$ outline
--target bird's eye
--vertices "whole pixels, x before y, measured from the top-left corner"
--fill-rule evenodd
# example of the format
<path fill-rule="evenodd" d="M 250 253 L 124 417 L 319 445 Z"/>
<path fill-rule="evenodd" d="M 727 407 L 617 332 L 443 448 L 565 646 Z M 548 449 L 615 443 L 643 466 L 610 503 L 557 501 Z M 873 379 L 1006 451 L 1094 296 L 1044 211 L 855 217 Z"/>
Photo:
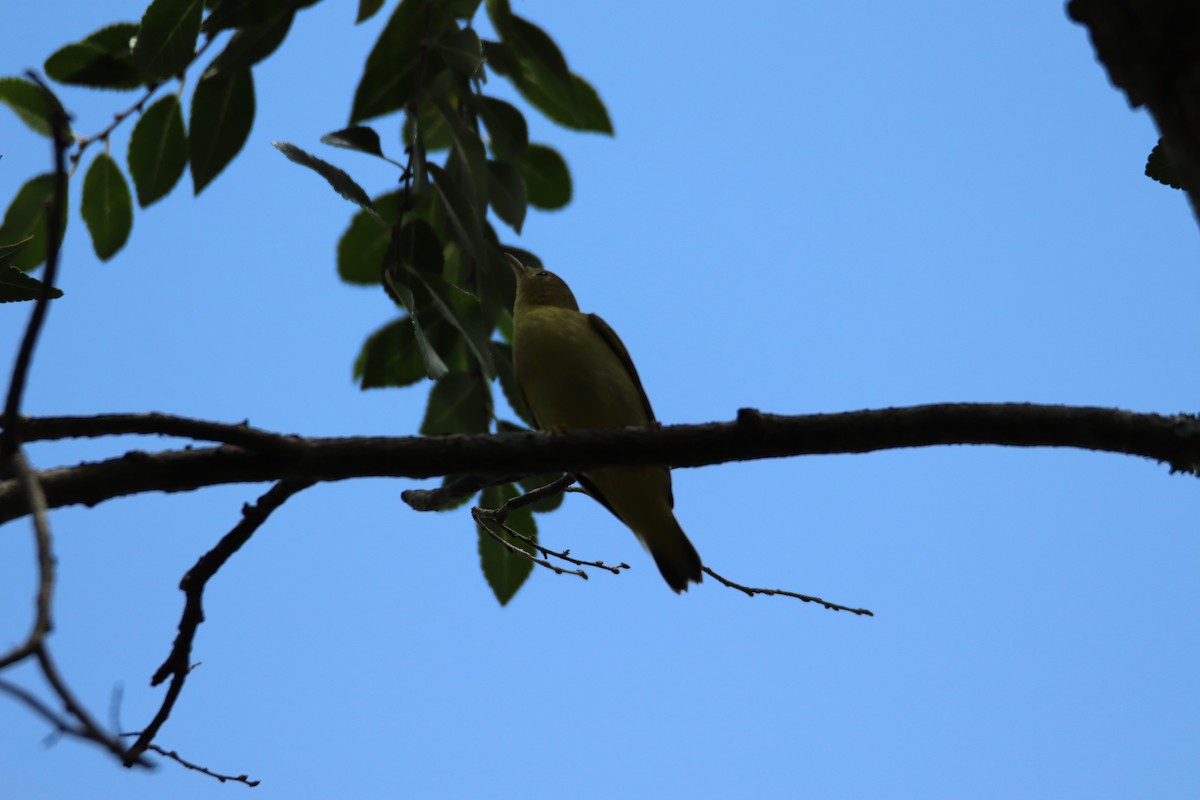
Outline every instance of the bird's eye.
<path fill-rule="evenodd" d="M 546 271 L 542 271 L 537 273 L 536 273 L 535 277 L 548 277 L 552 274 Z"/>

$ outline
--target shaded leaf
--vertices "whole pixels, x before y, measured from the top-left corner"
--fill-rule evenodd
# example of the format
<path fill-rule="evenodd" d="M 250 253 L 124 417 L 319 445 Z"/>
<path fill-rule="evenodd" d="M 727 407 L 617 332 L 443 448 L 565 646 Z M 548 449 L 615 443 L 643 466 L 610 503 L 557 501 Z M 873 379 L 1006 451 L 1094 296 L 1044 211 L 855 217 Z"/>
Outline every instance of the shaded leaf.
<path fill-rule="evenodd" d="M 33 236 L 28 236 L 16 242 L 11 244 L 0 245 L 0 267 L 4 267 L 11 266 L 16 256 L 24 250 L 33 240 Z"/>
<path fill-rule="evenodd" d="M 563 473 L 544 473 L 520 479 L 519 483 L 522 489 L 527 493 L 552 483 L 562 478 Z M 553 511 L 561 506 L 565 497 L 565 490 L 551 495 L 528 506 L 535 513 L 545 513 Z"/>
<path fill-rule="evenodd" d="M 1170 159 L 1164 147 L 1162 138 L 1160 138 L 1150 153 L 1145 168 L 1145 175 L 1156 181 L 1175 189 L 1182 189 L 1183 185 L 1178 173 Z"/>
<path fill-rule="evenodd" d="M 528 128 L 524 115 L 515 107 L 504 101 L 489 97 L 479 97 L 474 106 L 483 119 L 489 135 L 489 144 L 494 154 L 503 159 L 512 160 L 518 157 L 528 146 Z"/>
<path fill-rule="evenodd" d="M 434 104 L 445 121 L 457 146 L 457 151 L 454 155 L 459 158 L 465 171 L 467 180 L 475 193 L 471 203 L 482 210 L 487 201 L 488 178 L 486 152 L 480 136 L 464 121 L 462 117 L 441 98 L 436 97 Z"/>
<path fill-rule="evenodd" d="M 117 23 L 97 31 L 80 42 L 69 44 L 52 54 L 45 62 L 44 68 L 48 76 L 61 83 L 111 89 L 133 89 L 143 84 L 145 78 L 134 64 L 131 45 L 140 27 L 134 23 Z"/>
<path fill-rule="evenodd" d="M 183 71 L 191 61 L 200 29 L 203 0 L 152 0 L 142 18 L 136 41 L 132 52 L 133 62 L 141 72 L 151 78 L 165 79 Z"/>
<path fill-rule="evenodd" d="M 391 244 L 391 234 L 390 227 L 397 219 L 403 192 L 399 190 L 374 198 L 373 203 L 378 217 L 362 210 L 356 214 L 339 241 L 337 252 L 337 265 L 339 277 L 345 282 L 360 285 L 380 285 L 384 260 L 388 255 Z"/>
<path fill-rule="evenodd" d="M 597 132 L 612 135 L 614 131 L 608 112 L 595 89 L 583 78 L 573 73 L 570 76 L 570 95 L 564 100 L 559 93 L 546 91 L 541 83 L 527 81 L 518 83 L 518 88 L 525 97 L 554 121 L 565 127 L 577 130 Z"/>
<path fill-rule="evenodd" d="M 439 379 L 430 393 L 425 417 L 419 430 L 422 435 L 436 435 L 462 433 L 483 433 L 488 431 L 491 418 L 491 400 L 488 385 L 477 373 L 451 372 Z"/>
<path fill-rule="evenodd" d="M 529 204 L 542 209 L 551 210 L 562 208 L 570 202 L 572 189 L 570 173 L 565 161 L 557 151 L 545 145 L 531 144 L 515 163 L 524 179 Z"/>
<path fill-rule="evenodd" d="M 400 228 L 396 241 L 396 251 L 399 256 L 401 266 L 417 275 L 441 275 L 443 263 L 443 245 L 438 235 L 430 225 L 422 220 L 416 219 L 408 222 Z"/>
<path fill-rule="evenodd" d="M 418 111 L 417 120 L 421 133 L 421 138 L 425 151 L 432 152 L 449 149 L 454 144 L 454 138 L 449 126 L 442 114 L 434 107 L 421 106 Z M 406 114 L 403 129 L 403 140 L 407 146 L 413 144 L 416 128 L 411 114 Z"/>
<path fill-rule="evenodd" d="M 202 30 L 209 34 L 231 28 L 247 28 L 269 24 L 282 16 L 291 14 L 300 9 L 313 5 L 317 0 L 223 0 L 214 4 L 210 1 L 212 11 L 202 24 Z"/>
<path fill-rule="evenodd" d="M 493 378 L 496 373 L 489 344 L 490 330 L 485 326 L 479 300 L 435 274 L 424 273 L 418 276 L 429 293 L 430 298 L 444 319 L 461 334 L 465 343 L 489 379 Z"/>
<path fill-rule="evenodd" d="M 408 386 L 426 377 L 426 369 L 414 336 L 412 320 L 408 317 L 402 316 L 372 333 L 364 343 L 354 365 L 354 377 L 362 389 Z"/>
<path fill-rule="evenodd" d="M 35 84 L 23 78 L 5 77 L 0 79 L 0 102 L 10 107 L 27 126 L 36 133 L 47 137 L 51 137 L 50 110 L 42 90 Z"/>
<path fill-rule="evenodd" d="M 384 0 L 359 0 L 359 5 L 355 23 L 359 24 L 374 16 L 383 5 Z"/>
<path fill-rule="evenodd" d="M 253 81 L 249 69 L 237 72 L 206 75 L 200 80 L 193 95 L 188 131 L 188 152 L 195 194 L 199 194 L 206 185 L 222 171 L 244 145 L 253 124 L 255 105 Z"/>
<path fill-rule="evenodd" d="M 82 215 L 91 236 L 96 255 L 102 260 L 108 260 L 124 246 L 131 231 L 133 216 L 132 198 L 126 181 L 115 161 L 106 153 L 102 153 L 94 159 L 85 176 L 82 195 Z"/>
<path fill-rule="evenodd" d="M 402 0 L 395 10 L 371 51 L 355 94 L 350 120 L 351 124 L 360 122 L 401 109 L 417 98 L 417 82 L 421 61 L 421 40 L 425 26 L 422 13 L 424 6 L 423 0 Z M 427 34 L 434 41 L 441 35 L 445 23 L 442 15 L 433 15 Z M 428 84 L 435 78 L 435 74 L 426 74 L 424 78 Z"/>
<path fill-rule="evenodd" d="M 453 31 L 436 42 L 435 49 L 450 68 L 466 77 L 472 77 L 477 73 L 483 61 L 482 45 L 478 35 L 472 28 L 462 28 Z"/>
<path fill-rule="evenodd" d="M 410 274 L 401 265 L 397 254 L 393 252 L 388 255 L 388 263 L 383 271 L 384 283 L 391 297 L 407 310 L 412 321 L 414 337 L 429 377 L 438 380 L 449 374 L 449 369 L 431 340 L 426 334 L 418 315 L 417 300 L 413 290 L 406 281 Z M 393 240 L 399 238 L 393 232 Z"/>
<path fill-rule="evenodd" d="M 128 149 L 128 165 L 136 190 L 139 206 L 146 207 L 169 193 L 183 175 L 187 162 L 187 140 L 178 95 L 170 94 L 161 98 L 142 114 L 132 132 Z"/>
<path fill-rule="evenodd" d="M 346 172 L 286 142 L 273 142 L 272 144 L 290 160 L 315 171 L 320 175 L 344 198 L 358 205 L 373 214 L 377 213 L 368 195 Z"/>
<path fill-rule="evenodd" d="M 45 209 L 53 198 L 55 178 L 51 173 L 45 173 L 29 180 L 20 189 L 6 210 L 3 222 L 0 226 L 0 243 L 19 242 L 31 236 L 27 246 L 11 260 L 11 264 L 21 270 L 30 271 L 45 261 L 47 253 L 46 249 L 48 240 L 45 222 Z M 61 219 L 60 231 L 65 234 L 67 219 L 67 202 L 60 210 Z"/>
<path fill-rule="evenodd" d="M 512 552 L 497 542 L 483 530 L 479 530 L 479 552 L 482 570 L 490 588 L 502 606 L 509 602 L 528 578 L 534 566 L 530 560 Z M 527 506 L 509 513 L 505 524 L 533 541 L 537 541 L 537 528 L 532 512 Z M 480 506 L 487 508 L 499 508 L 508 500 L 520 493 L 513 484 L 485 488 L 480 499 Z M 533 552 L 532 547 L 502 531 L 497 524 L 492 527 L 507 541 L 527 552 Z"/>
<path fill-rule="evenodd" d="M 276 50 L 286 37 L 294 18 L 294 12 L 289 11 L 264 23 L 237 30 L 222 51 L 207 68 L 206 73 L 229 72 L 251 67 L 267 57 Z"/>
<path fill-rule="evenodd" d="M 436 194 L 442 208 L 456 234 L 456 240 L 470 257 L 477 260 L 487 252 L 483 236 L 480 217 L 480 209 L 467 198 L 454 181 L 450 179 L 445 170 L 434 164 L 429 164 L 428 167 L 436 185 Z"/>
<path fill-rule="evenodd" d="M 339 147 L 369 154 L 382 158 L 386 158 L 382 152 L 380 138 L 375 130 L 366 126 L 352 126 L 323 135 L 320 140 L 324 144 Z"/>
<path fill-rule="evenodd" d="M 528 201 L 524 181 L 519 170 L 511 164 L 490 160 L 487 165 L 489 180 L 489 201 L 498 216 L 519 234 L 527 211 Z"/>
<path fill-rule="evenodd" d="M 42 292 L 43 282 L 32 277 L 12 266 L 0 266 L 0 303 L 19 301 L 37 300 Z M 50 298 L 58 298 L 63 296 L 63 292 L 56 288 L 51 288 Z"/>

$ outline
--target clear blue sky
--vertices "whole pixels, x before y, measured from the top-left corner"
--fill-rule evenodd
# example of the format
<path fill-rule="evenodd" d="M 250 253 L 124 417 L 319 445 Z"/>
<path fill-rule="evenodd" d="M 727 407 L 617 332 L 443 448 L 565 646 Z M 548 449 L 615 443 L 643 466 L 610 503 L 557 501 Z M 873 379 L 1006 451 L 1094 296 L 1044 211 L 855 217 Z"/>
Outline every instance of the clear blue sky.
<path fill-rule="evenodd" d="M 582 580 L 538 572 L 508 608 L 499 608 L 478 571 L 475 531 L 466 512 L 418 516 L 398 500 L 411 481 L 371 480 L 317 486 L 285 505 L 210 585 L 194 658 L 200 662 L 159 742 L 214 769 L 261 779 L 253 798 L 448 797 L 1194 798 L 1200 788 L 1199 482 L 1140 459 L 1072 451 L 953 447 L 858 456 L 802 458 L 676 471 L 677 513 L 707 564 L 735 579 L 873 608 L 876 618 L 853 618 L 784 599 L 748 598 L 710 582 L 675 597 L 630 534 L 583 496 L 540 522 L 544 541 L 588 557 L 633 563 L 630 573 Z M 614 140 L 532 123 L 533 137 L 561 149 L 575 174 L 575 201 L 562 213 L 532 215 L 522 238 L 623 336 L 665 423 L 728 420 L 744 405 L 780 413 L 828 412 L 938 401 L 1023 401 L 1098 405 L 1167 413 L 1197 410 L 1198 235 L 1184 197 L 1140 175 L 1156 134 L 1147 115 L 1128 110 L 1060 3 L 708 3 L 572 3 L 515 0 L 513 9 L 546 28 L 606 101 L 618 132 Z M 344 125 L 362 62 L 386 15 L 354 28 L 355 2 L 329 0 L 300 15 L 283 50 L 256 70 L 259 115 L 244 151 L 197 201 L 186 184 L 136 218 L 132 240 L 112 263 L 97 263 L 76 210 L 69 227 L 61 284 L 68 295 L 53 305 L 24 407 L 33 415 L 156 410 L 313 435 L 412 434 L 419 424 L 426 390 L 359 392 L 349 377 L 362 338 L 396 314 L 383 294 L 338 282 L 333 247 L 355 209 L 268 144 L 283 139 L 324 155 L 381 193 L 394 177 L 368 158 L 318 145 L 319 135 Z M 121 725 L 140 729 L 162 696 L 147 681 L 170 647 L 181 606 L 178 578 L 266 487 L 233 486 L 185 495 L 148 495 L 52 515 L 62 575 L 53 647 L 77 691 L 102 717 L 122 685 Z M 128 773 L 93 748 L 66 741 L 45 747 L 43 723 L 0 697 L 0 796 L 36 800 L 245 797 L 248 793 L 164 763 L 155 774 Z M 108 22 L 140 17 L 142 1 L 27 3 L 0 29 L 0 74 L 16 74 Z M 16 641 L 28 628 L 31 550 L 26 522 L 0 528 L 0 645 Z M 47 165 L 48 146 L 0 108 L 0 200 Z M 172 443 L 129 440 L 32 447 L 41 468 Z M 129 95 L 64 92 L 80 131 L 98 131 Z M 7 373 L 29 306 L 0 307 L 0 367 Z M 115 136 L 114 153 L 123 163 L 128 128 Z"/>

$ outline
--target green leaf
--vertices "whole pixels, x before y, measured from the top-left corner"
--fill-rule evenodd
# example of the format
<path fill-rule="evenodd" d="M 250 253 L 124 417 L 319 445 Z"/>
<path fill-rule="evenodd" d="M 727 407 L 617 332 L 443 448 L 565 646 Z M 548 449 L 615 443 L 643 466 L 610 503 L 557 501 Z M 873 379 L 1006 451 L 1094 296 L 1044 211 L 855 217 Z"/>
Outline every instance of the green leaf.
<path fill-rule="evenodd" d="M 50 110 L 42 90 L 35 84 L 25 79 L 13 77 L 0 78 L 0 102 L 10 107 L 27 126 L 36 133 L 47 137 L 51 137 Z"/>
<path fill-rule="evenodd" d="M 339 277 L 345 282 L 360 285 L 380 285 L 384 260 L 388 255 L 391 244 L 390 225 L 396 223 L 403 194 L 400 190 L 374 198 L 373 204 L 379 216 L 374 216 L 365 211 L 358 212 L 340 239 L 337 250 L 337 265 Z"/>
<path fill-rule="evenodd" d="M 132 132 L 128 149 L 128 165 L 136 190 L 139 205 L 144 208 L 160 199 L 170 192 L 182 176 L 187 164 L 187 140 L 178 95 L 170 94 L 161 98 L 142 114 Z"/>
<path fill-rule="evenodd" d="M 317 0 L 222 0 L 213 7 L 212 11 L 202 24 L 202 30 L 206 33 L 213 34 L 221 30 L 233 28 L 249 28 L 269 24 L 280 17 L 291 14 L 300 9 L 314 4 Z M 215 4 L 208 2 L 210 7 Z"/>
<path fill-rule="evenodd" d="M 473 19 L 482 0 L 443 0 L 443 5 L 447 12 L 453 16 L 462 19 Z"/>
<path fill-rule="evenodd" d="M 374 16 L 383 5 L 384 0 L 359 0 L 359 6 L 357 16 L 355 22 L 357 24 L 361 23 Z"/>
<path fill-rule="evenodd" d="M 382 152 L 380 138 L 377 132 L 368 126 L 351 126 L 322 136 L 320 140 L 323 144 L 339 147 L 365 153 L 387 159 Z"/>
<path fill-rule="evenodd" d="M 432 152 L 449 149 L 454 144 L 454 138 L 447 122 L 440 112 L 434 107 L 423 106 L 418 110 L 417 121 L 425 151 Z M 413 118 L 411 114 L 406 114 L 403 129 L 403 140 L 407 146 L 413 144 L 416 128 L 413 123 Z"/>
<path fill-rule="evenodd" d="M 434 164 L 429 164 L 428 168 L 435 182 L 436 195 L 456 234 L 457 242 L 471 258 L 478 260 L 486 254 L 486 245 L 483 237 L 480 216 L 480 209 L 470 201 L 444 169 Z"/>
<path fill-rule="evenodd" d="M 273 142 L 272 144 L 290 160 L 315 171 L 320 175 L 344 198 L 355 203 L 372 214 L 377 214 L 369 196 L 346 172 L 286 142 Z"/>
<path fill-rule="evenodd" d="M 419 430 L 422 435 L 435 435 L 465 433 L 483 433 L 488 431 L 491 418 L 491 398 L 487 383 L 476 373 L 450 372 L 438 380 L 430 394 L 425 417 Z"/>
<path fill-rule="evenodd" d="M 416 219 L 407 222 L 400 228 L 396 241 L 396 251 L 400 260 L 400 266 L 418 276 L 429 275 L 441 275 L 443 263 L 443 244 L 434 229 L 424 220 Z"/>
<path fill-rule="evenodd" d="M 510 160 L 516 159 L 528 146 L 528 127 L 523 114 L 509 103 L 490 97 L 479 97 L 474 106 L 483 119 L 489 135 L 489 144 L 494 154 L 503 159 Z"/>
<path fill-rule="evenodd" d="M 457 330 L 489 380 L 495 376 L 496 371 L 489 346 L 490 329 L 484 324 L 481 306 L 478 299 L 446 281 L 438 275 L 425 273 L 418 276 L 444 320 Z"/>
<path fill-rule="evenodd" d="M 252 126 L 255 113 L 254 85 L 249 69 L 238 72 L 206 75 L 200 81 L 193 95 L 188 135 L 189 158 L 195 194 L 199 194 L 206 185 L 222 171 L 244 145 Z"/>
<path fill-rule="evenodd" d="M 11 266 L 0 266 L 0 303 L 35 300 L 41 296 L 43 282 L 38 280 Z M 64 296 L 62 291 L 52 287 L 50 295 L 52 299 Z"/>
<path fill-rule="evenodd" d="M 523 154 L 517 159 L 516 164 L 524 180 L 529 204 L 541 209 L 550 210 L 562 208 L 570 202 L 572 189 L 570 173 L 565 161 L 557 151 L 545 145 L 531 144 Z"/>
<path fill-rule="evenodd" d="M 397 253 L 398 244 L 388 256 L 389 262 L 383 272 L 384 283 L 390 295 L 408 311 L 413 324 L 413 332 L 428 376 L 436 380 L 440 379 L 447 375 L 449 369 L 422 326 L 418 314 L 418 303 L 412 287 L 405 282 L 411 274 L 402 267 Z"/>
<path fill-rule="evenodd" d="M 517 384 L 512 356 L 512 346 L 506 342 L 490 341 L 490 345 L 498 379 L 503 393 L 509 405 L 519 418 L 531 428 L 537 428 Z"/>
<path fill-rule="evenodd" d="M 515 166 L 503 162 L 489 161 L 487 165 L 489 181 L 489 201 L 498 216 L 519 234 L 527 211 L 528 200 L 524 182 L 520 172 Z"/>
<path fill-rule="evenodd" d="M 1145 175 L 1156 181 L 1175 189 L 1182 189 L 1183 185 L 1178 173 L 1171 161 L 1160 137 L 1155 146 L 1149 154 L 1145 168 Z"/>
<path fill-rule="evenodd" d="M 353 124 L 401 109 L 416 99 L 419 89 L 417 82 L 421 68 L 421 42 L 424 28 L 423 11 L 426 4 L 421 0 L 402 0 L 392 15 L 369 55 L 354 98 L 350 120 Z M 442 15 L 433 15 L 426 36 L 435 41 L 441 34 L 445 24 Z M 433 69 L 427 68 L 424 78 L 428 86 L 436 77 Z"/>
<path fill-rule="evenodd" d="M 26 237 L 14 243 L 5 245 L 0 244 L 0 267 L 4 267 L 11 266 L 17 255 L 23 251 L 33 240 L 33 236 L 26 236 Z"/>
<path fill-rule="evenodd" d="M 45 209 L 54 196 L 54 175 L 47 173 L 32 178 L 22 186 L 6 210 L 3 222 L 0 226 L 0 243 L 21 241 L 31 236 L 30 244 L 9 263 L 25 272 L 31 270 L 45 261 L 48 238 L 45 223 Z M 67 202 L 59 210 L 61 218 L 60 231 L 65 234 L 67 219 Z"/>
<path fill-rule="evenodd" d="M 82 215 L 91 236 L 96 254 L 101 260 L 108 260 L 124 246 L 131 231 L 133 216 L 132 198 L 126 181 L 115 161 L 106 153 L 102 153 L 94 159 L 85 176 L 82 197 Z"/>
<path fill-rule="evenodd" d="M 570 128 L 611 134 L 613 130 L 607 111 L 595 90 L 583 78 L 570 72 L 565 59 L 552 38 L 536 25 L 512 13 L 507 2 L 488 2 L 488 12 L 502 40 L 502 47 L 490 43 L 484 48 L 489 62 L 502 74 L 508 75 L 521 93 L 555 122 Z"/>
<path fill-rule="evenodd" d="M 374 332 L 365 341 L 354 366 L 354 377 L 362 389 L 408 386 L 426 377 L 426 369 L 415 339 L 412 321 L 408 316 L 402 316 Z M 435 326 L 430 326 L 431 334 Z"/>
<path fill-rule="evenodd" d="M 534 564 L 528 559 L 513 553 L 497 542 L 483 530 L 479 530 L 479 554 L 483 573 L 497 600 L 504 606 L 512 599 L 531 574 Z M 511 512 L 508 516 L 505 524 L 533 541 L 537 541 L 537 528 L 532 512 L 527 506 Z M 503 486 L 485 488 L 479 503 L 484 508 L 499 508 L 509 499 L 518 495 L 519 491 L 511 483 Z M 508 542 L 532 554 L 533 547 L 511 536 L 493 524 L 493 529 Z"/>
<path fill-rule="evenodd" d="M 562 478 L 563 473 L 544 473 L 520 479 L 519 483 L 521 487 L 527 493 L 552 483 Z M 547 513 L 555 510 L 562 505 L 565 495 L 565 490 L 549 496 L 528 506 L 533 513 Z"/>
<path fill-rule="evenodd" d="M 294 18 L 294 12 L 287 12 L 264 23 L 240 29 L 235 33 L 222 51 L 207 68 L 206 74 L 235 71 L 253 66 L 267 57 L 276 50 L 286 37 Z"/>
<path fill-rule="evenodd" d="M 475 76 L 483 62 L 482 46 L 478 34 L 471 28 L 463 28 L 452 31 L 436 42 L 435 49 L 450 68 L 466 77 Z"/>
<path fill-rule="evenodd" d="M 192 60 L 196 42 L 200 29 L 203 0 L 152 0 L 143 17 L 132 53 L 134 65 L 151 78 L 165 79 L 182 72 Z"/>
<path fill-rule="evenodd" d="M 117 23 L 95 32 L 80 42 L 69 44 L 52 54 L 45 62 L 44 69 L 49 77 L 61 83 L 111 89 L 131 89 L 142 85 L 145 79 L 134 64 L 132 56 L 131 43 L 138 33 L 139 27 L 136 23 Z"/>
<path fill-rule="evenodd" d="M 482 211 L 486 207 L 488 182 L 486 151 L 478 134 L 468 126 L 461 116 L 440 97 L 435 97 L 434 104 L 446 123 L 457 147 L 457 154 L 465 170 L 467 179 L 473 190 L 474 198 L 467 198 Z"/>

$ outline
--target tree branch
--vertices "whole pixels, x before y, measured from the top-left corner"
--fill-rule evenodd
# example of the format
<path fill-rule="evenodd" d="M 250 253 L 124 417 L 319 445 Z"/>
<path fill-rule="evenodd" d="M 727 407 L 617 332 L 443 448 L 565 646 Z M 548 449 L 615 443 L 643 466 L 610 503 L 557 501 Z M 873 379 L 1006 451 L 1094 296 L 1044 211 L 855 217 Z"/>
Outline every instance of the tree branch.
<path fill-rule="evenodd" d="M 419 437 L 291 439 L 294 456 L 270 455 L 229 446 L 157 453 L 131 452 L 114 459 L 43 472 L 39 475 L 50 509 L 75 504 L 94 505 L 113 498 L 151 491 L 185 491 L 221 484 L 289 479 L 329 481 L 363 477 L 426 478 L 449 474 L 534 474 L 553 471 L 577 472 L 601 467 L 655 465 L 690 467 L 737 461 L 805 455 L 869 452 L 888 449 L 957 444 L 1075 448 L 1140 456 L 1168 464 L 1171 470 L 1196 474 L 1200 464 L 1200 420 L 1190 415 L 1163 416 L 1092 407 L 1047 406 L 1027 404 L 940 404 L 900 408 L 799 416 L 775 416 L 743 408 L 735 422 L 603 430 Z M 0 524 L 28 513 L 23 494 L 16 480 L 0 481 Z"/>

